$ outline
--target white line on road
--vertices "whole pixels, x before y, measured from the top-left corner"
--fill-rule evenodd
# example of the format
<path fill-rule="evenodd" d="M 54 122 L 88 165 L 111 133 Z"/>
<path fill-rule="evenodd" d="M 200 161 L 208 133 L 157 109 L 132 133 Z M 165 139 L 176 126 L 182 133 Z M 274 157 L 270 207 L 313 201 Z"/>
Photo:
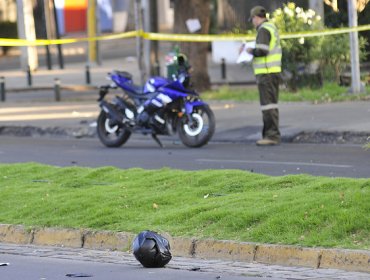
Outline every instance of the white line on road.
<path fill-rule="evenodd" d="M 49 120 L 58 119 L 56 120 L 65 119 L 86 118 L 96 118 L 97 113 L 87 112 L 83 112 L 71 111 L 73 112 L 51 113 L 29 114 L 23 115 L 25 114 L 18 115 L 0 116 L 0 122 L 18 121 L 22 121 L 27 120 L 27 121 L 34 120 Z"/>
<path fill-rule="evenodd" d="M 246 163 L 261 164 L 282 165 L 306 166 L 308 166 L 327 167 L 344 168 L 349 168 L 354 167 L 351 165 L 340 165 L 336 164 L 316 163 L 296 162 L 289 162 L 269 161 L 260 161 L 240 160 L 236 160 L 216 159 L 197 159 L 195 160 L 199 162 L 203 162 L 232 163 Z"/>
<path fill-rule="evenodd" d="M 63 105 L 46 104 L 48 105 L 33 104 L 32 106 L 20 106 L 2 107 L 1 112 L 0 110 L 0 115 L 17 114 L 22 114 L 36 112 L 36 113 L 40 113 L 44 111 L 54 111 L 52 112 L 59 111 L 68 111 L 66 112 L 74 111 L 95 112 L 99 111 L 97 104 L 76 104 L 66 103 Z"/>

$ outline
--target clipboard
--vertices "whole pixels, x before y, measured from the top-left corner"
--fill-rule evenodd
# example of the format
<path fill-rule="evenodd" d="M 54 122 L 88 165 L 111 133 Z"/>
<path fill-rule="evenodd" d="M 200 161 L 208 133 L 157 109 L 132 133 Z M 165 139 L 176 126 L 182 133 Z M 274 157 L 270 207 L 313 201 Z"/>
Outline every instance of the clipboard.
<path fill-rule="evenodd" d="M 247 42 L 243 44 L 243 49 L 240 54 L 238 58 L 237 59 L 236 63 L 239 64 L 243 62 L 251 62 L 253 59 L 253 55 L 249 54 L 247 51 L 248 48 L 255 48 L 256 43 L 254 42 L 256 41 L 250 41 L 252 42 Z"/>

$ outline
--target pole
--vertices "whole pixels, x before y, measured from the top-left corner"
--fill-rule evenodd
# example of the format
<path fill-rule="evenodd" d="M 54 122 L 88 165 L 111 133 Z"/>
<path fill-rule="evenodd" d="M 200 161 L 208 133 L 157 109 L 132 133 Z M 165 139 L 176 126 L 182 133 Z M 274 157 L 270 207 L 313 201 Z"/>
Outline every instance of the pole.
<path fill-rule="evenodd" d="M 17 17 L 18 35 L 20 39 L 36 40 L 35 27 L 33 15 L 33 10 L 32 1 L 24 0 L 16 0 L 17 6 Z M 21 62 L 21 66 L 24 71 L 28 71 L 27 70 L 28 65 L 31 69 L 31 71 L 36 70 L 38 66 L 37 51 L 36 46 L 24 46 L 20 47 L 21 51 L 21 57 L 20 55 Z"/>
<path fill-rule="evenodd" d="M 221 61 L 221 76 L 222 80 L 226 80 L 226 65 L 225 58 L 222 58 Z"/>
<path fill-rule="evenodd" d="M 59 101 L 61 100 L 60 87 L 60 80 L 59 78 L 55 78 L 54 81 L 54 89 L 55 97 L 55 101 Z"/>
<path fill-rule="evenodd" d="M 145 69 L 145 73 L 149 73 L 150 76 L 159 75 L 159 69 L 158 46 L 158 41 L 144 40 L 144 53 Z M 157 33 L 158 31 L 157 0 L 143 0 L 143 12 L 144 16 L 143 18 L 144 32 L 152 32 Z"/>
<path fill-rule="evenodd" d="M 50 39 L 51 37 L 51 29 L 50 13 L 49 4 L 49 0 L 44 0 L 43 3 L 43 10 L 44 22 L 43 20 L 44 25 L 45 37 L 46 39 Z M 52 69 L 52 62 L 51 57 L 50 46 L 49 45 L 45 45 L 46 53 L 47 69 L 50 70 Z"/>
<path fill-rule="evenodd" d="M 0 77 L 0 101 L 5 102 L 6 98 L 5 83 L 5 79 L 4 77 Z"/>
<path fill-rule="evenodd" d="M 151 75 L 160 75 L 160 69 L 158 53 L 159 45 L 159 41 L 156 40 L 152 41 L 151 40 L 150 59 L 151 68 L 150 71 Z M 158 32 L 158 5 L 157 0 L 151 0 L 150 3 L 150 31 L 156 33 Z"/>
<path fill-rule="evenodd" d="M 143 31 L 146 32 L 150 32 L 151 30 L 151 25 L 150 27 L 151 21 L 151 1 L 154 1 L 152 0 L 143 0 L 141 1 L 142 5 L 142 12 L 143 16 L 142 17 L 142 21 Z M 151 56 L 152 41 L 148 40 L 143 40 L 143 54 L 144 72 L 145 74 L 149 73 L 149 75 L 152 75 L 151 68 L 151 59 L 150 54 Z M 143 77 L 144 81 L 147 80 L 147 77 Z"/>
<path fill-rule="evenodd" d="M 32 86 L 32 72 L 30 66 L 27 66 L 27 71 L 26 69 L 27 77 L 27 82 L 28 86 Z"/>
<path fill-rule="evenodd" d="M 100 65 L 99 50 L 98 45 L 98 41 L 93 39 L 92 38 L 97 37 L 98 33 L 97 31 L 99 26 L 99 17 L 97 11 L 97 5 L 96 0 L 88 0 L 87 27 L 88 25 L 88 37 L 91 38 L 88 43 L 88 60 L 87 65 L 91 65 L 94 63 Z"/>
<path fill-rule="evenodd" d="M 353 31 L 355 32 L 350 32 L 349 39 L 350 39 L 351 65 L 351 93 L 357 94 L 361 92 L 360 70 L 359 57 L 359 50 L 358 31 Z M 348 0 L 349 27 L 357 27 L 358 24 L 356 6 L 356 0 Z"/>
<path fill-rule="evenodd" d="M 45 45 L 46 54 L 47 68 L 49 70 L 53 69 L 52 68 L 52 63 L 50 49 L 49 45 Z"/>
<path fill-rule="evenodd" d="M 143 40 L 141 36 L 137 36 L 136 39 L 136 51 L 138 62 L 140 77 L 141 84 L 144 84 L 145 80 L 146 72 L 145 74 L 143 59 Z M 135 26 L 136 30 L 142 31 L 142 9 L 141 0 L 135 0 Z"/>
<path fill-rule="evenodd" d="M 59 24 L 58 19 L 57 8 L 56 10 L 55 0 L 53 0 L 53 9 L 55 24 L 55 29 L 56 39 L 60 39 Z M 64 61 L 62 49 L 62 45 L 61 44 L 57 44 L 58 58 L 59 65 L 60 69 L 64 69 Z"/>
<path fill-rule="evenodd" d="M 90 67 L 91 66 L 87 65 L 86 64 L 85 71 L 86 84 L 91 84 L 91 78 L 90 71 Z"/>

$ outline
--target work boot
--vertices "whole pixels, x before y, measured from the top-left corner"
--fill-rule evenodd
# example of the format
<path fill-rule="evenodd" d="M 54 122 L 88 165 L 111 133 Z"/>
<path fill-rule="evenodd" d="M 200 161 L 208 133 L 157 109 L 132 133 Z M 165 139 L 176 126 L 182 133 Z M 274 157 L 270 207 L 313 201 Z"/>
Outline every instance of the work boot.
<path fill-rule="evenodd" d="M 273 140 L 268 138 L 265 138 L 258 140 L 256 143 L 257 146 L 267 146 L 278 145 L 280 142 L 276 140 Z"/>

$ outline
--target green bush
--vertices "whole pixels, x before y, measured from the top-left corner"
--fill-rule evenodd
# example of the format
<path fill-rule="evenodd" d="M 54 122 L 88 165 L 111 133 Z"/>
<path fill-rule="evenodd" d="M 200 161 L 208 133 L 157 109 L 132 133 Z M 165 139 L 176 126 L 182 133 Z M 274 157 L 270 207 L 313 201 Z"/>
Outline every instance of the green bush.
<path fill-rule="evenodd" d="M 320 68 L 326 80 L 334 81 L 339 82 L 341 73 L 345 70 L 346 66 L 350 63 L 350 43 L 348 34 L 340 34 L 336 35 L 325 36 L 321 41 L 321 46 L 319 54 Z M 366 57 L 366 48 L 367 42 L 365 38 L 360 36 L 359 39 L 359 46 L 360 60 L 364 60 Z"/>
<path fill-rule="evenodd" d="M 17 23 L 16 22 L 4 21 L 5 22 L 0 22 L 0 38 L 18 38 L 17 25 Z M 11 47 L 7 46 L 2 46 L 2 51 L 5 56 Z"/>
<path fill-rule="evenodd" d="M 298 87 L 311 87 L 313 88 L 322 86 L 322 77 L 326 80 L 339 82 L 339 78 L 341 74 L 350 61 L 350 56 L 349 35 L 345 34 L 309 37 L 296 39 L 286 39 L 281 42 L 283 53 L 282 66 L 291 76 L 287 84 L 291 90 L 296 91 Z M 312 9 L 305 10 L 295 5 L 295 3 L 290 2 L 273 12 L 271 21 L 275 23 L 281 33 L 294 33 L 320 30 L 325 28 L 319 15 L 318 17 Z M 359 42 L 360 60 L 366 59 L 366 50 L 367 43 L 365 37 L 359 37 Z"/>

